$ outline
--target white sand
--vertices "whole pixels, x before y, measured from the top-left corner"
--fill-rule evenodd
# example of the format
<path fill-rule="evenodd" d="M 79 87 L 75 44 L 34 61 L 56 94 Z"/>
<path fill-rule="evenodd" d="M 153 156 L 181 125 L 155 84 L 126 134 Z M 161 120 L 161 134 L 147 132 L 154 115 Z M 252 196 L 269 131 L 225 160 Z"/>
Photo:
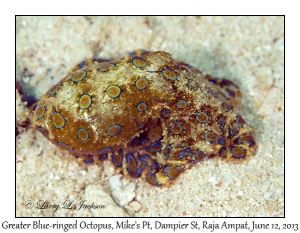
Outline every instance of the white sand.
<path fill-rule="evenodd" d="M 172 53 L 175 59 L 183 61 L 207 73 L 232 80 L 240 86 L 243 94 L 242 109 L 242 117 L 254 128 L 259 148 L 256 156 L 241 164 L 228 164 L 216 159 L 203 161 L 180 176 L 177 182 L 169 188 L 155 188 L 139 180 L 131 181 L 118 176 L 108 161 L 102 167 L 78 165 L 67 153 L 56 148 L 41 135 L 30 127 L 24 128 L 28 113 L 17 95 L 17 126 L 20 133 L 17 138 L 17 216 L 223 216 L 265 216 L 272 217 L 284 215 L 284 123 L 283 119 L 284 107 L 284 78 L 283 74 L 284 56 L 284 40 L 283 17 L 17 17 L 17 79 L 26 91 L 34 90 L 37 97 L 44 93 L 53 85 L 66 75 L 69 69 L 82 60 L 91 57 L 118 58 L 135 49 L 141 48 L 152 51 L 161 50 Z M 29 199 L 35 203 L 39 200 L 47 200 L 49 204 L 62 206 L 63 202 L 70 199 L 75 201 L 77 209 L 80 205 L 79 202 L 87 199 L 86 204 L 106 205 L 105 209 L 84 210 L 76 211 L 59 208 L 56 212 L 52 210 L 26 209 L 25 204 Z"/>

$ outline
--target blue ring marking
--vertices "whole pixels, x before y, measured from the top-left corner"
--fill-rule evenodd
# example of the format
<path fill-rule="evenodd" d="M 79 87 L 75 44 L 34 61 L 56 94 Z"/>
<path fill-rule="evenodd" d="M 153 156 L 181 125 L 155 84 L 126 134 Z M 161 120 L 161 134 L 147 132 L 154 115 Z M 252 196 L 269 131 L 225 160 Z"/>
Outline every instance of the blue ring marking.
<path fill-rule="evenodd" d="M 195 85 L 197 86 L 195 86 L 191 84 L 191 80 L 189 79 L 188 78 L 188 83 L 192 88 L 196 88 L 197 89 L 198 88 L 198 84 Z"/>
<path fill-rule="evenodd" d="M 136 104 L 136 108 L 138 112 L 144 112 L 148 109 L 148 105 L 146 103 L 142 102 L 140 102 L 137 106 Z M 146 106 L 146 109 L 144 110 L 139 110 L 140 105 L 142 105 Z"/>
<path fill-rule="evenodd" d="M 181 148 L 185 148 L 186 147 L 182 144 L 186 142 L 185 141 L 181 143 L 180 146 Z"/>
<path fill-rule="evenodd" d="M 138 141 L 139 137 L 135 137 L 133 140 L 133 142 L 137 145 L 144 145 L 147 141 L 147 140 L 142 138 L 142 140 L 140 141 Z"/>
<path fill-rule="evenodd" d="M 231 97 L 235 97 L 235 92 L 229 89 L 225 89 Z"/>
<path fill-rule="evenodd" d="M 100 63 L 100 60 L 97 58 L 92 59 L 98 63 Z"/>
<path fill-rule="evenodd" d="M 171 166 L 166 166 L 163 171 L 164 171 L 164 172 L 169 178 L 169 179 L 173 180 L 173 178 L 169 176 L 169 172 L 173 169 L 172 168 Z"/>
<path fill-rule="evenodd" d="M 220 84 L 222 86 L 229 84 L 228 83 L 227 84 L 228 80 L 224 78 Z"/>
<path fill-rule="evenodd" d="M 211 131 L 209 131 L 204 134 L 204 139 L 208 141 L 209 142 L 214 142 L 216 140 L 211 140 L 206 138 L 206 135 L 210 133 L 214 133 Z"/>
<path fill-rule="evenodd" d="M 169 173 L 173 168 L 170 166 L 165 166 L 165 168 L 163 170 L 166 175 L 167 175 L 170 180 L 174 180 L 174 178 L 170 177 Z M 182 170 L 184 169 L 180 166 L 176 166 L 176 168 L 180 168 L 178 169 Z"/>
<path fill-rule="evenodd" d="M 74 149 L 72 147 L 67 144 L 61 142 L 57 142 L 59 148 L 61 146 L 65 146 L 68 147 L 72 152 Z"/>
<path fill-rule="evenodd" d="M 223 86 L 233 86 L 237 88 L 239 87 L 231 81 L 226 79 L 223 79 L 223 80 L 220 85 Z"/>
<path fill-rule="evenodd" d="M 141 155 L 139 156 L 140 160 L 145 161 L 145 159 L 148 160 L 151 158 L 146 154 L 145 155 Z"/>
<path fill-rule="evenodd" d="M 52 91 L 48 90 L 48 94 L 51 95 L 55 95 L 59 86 L 60 86 L 60 81 L 57 85 L 56 83 L 56 87 L 55 90 L 51 92 Z"/>
<path fill-rule="evenodd" d="M 139 91 L 143 90 L 147 87 L 148 83 L 148 79 L 146 78 L 139 78 L 135 81 L 134 85 Z M 146 85 L 144 87 L 140 88 L 136 85 L 136 82 L 140 80 L 146 80 Z"/>
<path fill-rule="evenodd" d="M 118 85 L 113 84 L 109 85 L 106 89 L 106 92 L 109 97 L 112 98 L 118 98 L 120 95 L 122 91 L 122 90 Z M 112 96 L 111 97 L 108 93 L 108 89 L 112 86 L 119 88 L 119 92 L 118 95 Z"/>
<path fill-rule="evenodd" d="M 91 154 L 84 154 L 85 158 L 84 159 L 84 163 L 86 164 L 90 164 L 94 162 L 93 155 Z"/>
<path fill-rule="evenodd" d="M 210 82 L 216 83 L 217 82 L 217 78 L 214 77 L 208 80 Z"/>
<path fill-rule="evenodd" d="M 246 124 L 245 120 L 244 123 L 240 124 L 238 124 L 238 122 L 241 117 L 240 115 L 239 115 L 236 120 L 236 125 L 233 127 L 238 127 L 242 126 Z"/>
<path fill-rule="evenodd" d="M 142 129 L 142 126 L 140 125 L 138 125 L 138 129 Z"/>
<path fill-rule="evenodd" d="M 221 116 L 218 120 L 218 124 L 221 130 L 224 131 L 225 129 L 225 119 L 222 117 Z M 221 121 L 223 121 L 223 125 L 222 122 Z"/>
<path fill-rule="evenodd" d="M 245 158 L 245 156 L 246 154 L 244 149 L 240 147 L 236 147 L 243 150 L 244 154 L 241 156 L 236 156 L 234 153 L 234 147 L 232 147 L 231 150 L 234 158 Z"/>
<path fill-rule="evenodd" d="M 43 106 L 44 108 L 44 110 L 42 116 L 38 117 L 37 115 L 38 120 L 42 119 L 44 116 L 44 114 L 46 110 L 46 108 L 44 104 L 40 104 L 38 105 L 37 104 L 34 108 L 34 110 L 36 110 L 37 106 Z"/>
<path fill-rule="evenodd" d="M 99 67 L 100 72 L 106 72 L 110 70 L 111 69 L 116 66 L 116 65 L 112 63 L 108 64 L 107 63 L 102 65 Z M 103 66 L 109 66 L 107 65 L 111 65 L 111 68 L 107 69 L 108 70 L 103 70 L 103 68 L 102 70 Z"/>
<path fill-rule="evenodd" d="M 110 148 L 105 148 L 101 149 L 98 153 L 98 160 L 103 161 L 108 157 L 108 153 L 111 152 L 113 153 L 111 154 L 114 154 L 113 150 Z M 104 157 L 102 158 L 100 158 L 100 154 L 102 154 L 103 152 L 107 152 L 105 153 L 104 153 Z"/>
<path fill-rule="evenodd" d="M 156 184 L 157 186 L 161 186 L 162 185 L 158 183 L 155 178 L 155 175 L 150 172 L 149 171 L 146 177 L 146 181 L 151 184 L 148 180 L 148 177 L 151 176 Z"/>
<path fill-rule="evenodd" d="M 255 143 L 255 141 L 252 135 L 253 134 L 245 134 L 247 135 L 243 135 L 240 137 L 251 136 L 253 140 L 252 142 L 245 140 L 241 140 L 241 138 L 238 138 L 237 143 L 240 144 L 246 143 L 247 144 L 250 146 L 254 145 Z"/>
<path fill-rule="evenodd" d="M 233 106 L 231 105 L 230 104 L 228 108 L 228 104 L 227 106 L 225 102 L 224 103 L 223 101 L 222 106 L 224 109 L 224 110 L 228 112 L 233 109 Z"/>
<path fill-rule="evenodd" d="M 232 81 L 225 79 L 224 78 L 220 85 L 223 86 L 235 86 L 233 87 L 238 88 L 238 85 L 234 84 Z"/>
<path fill-rule="evenodd" d="M 34 112 L 35 111 L 38 105 L 36 103 L 33 107 Z"/>
<path fill-rule="evenodd" d="M 113 152 L 112 157 L 112 161 L 115 166 L 118 167 L 122 166 L 123 157 L 123 153 L 122 149 L 119 149 L 120 160 L 118 165 L 117 163 L 116 165 L 115 160 L 115 155 Z"/>
<path fill-rule="evenodd" d="M 170 110 L 168 109 L 164 109 L 161 111 L 161 114 L 164 118 L 168 118 L 170 115 Z M 165 116 L 166 113 L 167 116 Z"/>
<path fill-rule="evenodd" d="M 135 158 L 132 154 L 127 154 L 126 156 L 126 160 L 128 167 L 127 165 L 127 170 L 130 175 L 131 176 L 135 178 L 138 178 L 140 174 L 139 174 L 137 162 Z M 137 174 L 135 177 L 130 169 L 130 164 L 129 160 L 132 159 L 135 164 L 135 169 L 136 169 L 135 173 Z"/>
<path fill-rule="evenodd" d="M 226 158 L 228 152 L 227 151 L 226 147 L 222 147 L 219 151 L 219 156 L 222 158 Z M 222 155 L 223 151 L 227 152 L 224 154 L 226 155 Z"/>
<path fill-rule="evenodd" d="M 74 152 L 74 156 L 76 159 L 80 157 L 78 154 L 77 156 Z"/>
<path fill-rule="evenodd" d="M 129 55 L 133 56 L 137 56 L 137 55 L 133 50 L 132 53 L 131 51 Z M 146 55 L 146 51 L 144 50 L 142 50 L 142 55 Z"/>
<path fill-rule="evenodd" d="M 119 124 L 113 124 L 115 125 L 111 125 L 106 131 L 106 134 L 109 136 L 114 137 L 112 136 L 117 136 L 121 131 L 122 130 L 122 126 Z M 109 131 L 112 127 L 116 127 L 114 126 L 118 127 L 118 131 L 117 132 L 113 134 L 109 134 L 108 130 Z"/>
<path fill-rule="evenodd" d="M 85 110 L 89 108 L 92 104 L 92 97 L 88 94 L 85 94 L 81 95 L 78 101 L 78 105 L 81 110 Z M 90 99 L 90 103 L 88 107 L 84 108 L 83 109 L 80 105 L 80 101 L 83 96 L 88 96 Z"/>
<path fill-rule="evenodd" d="M 184 159 L 186 155 L 187 156 L 193 155 L 192 154 L 192 150 L 189 148 L 187 148 L 183 150 L 182 151 L 178 157 L 180 159 Z"/>
<path fill-rule="evenodd" d="M 150 160 L 149 156 L 147 155 L 141 155 L 140 154 L 139 159 L 147 164 L 147 166 L 149 166 L 146 160 Z"/>
<path fill-rule="evenodd" d="M 196 120 L 202 124 L 206 124 L 209 120 L 210 119 L 208 114 L 205 112 L 198 112 L 195 118 L 196 118 Z M 205 122 L 201 121 L 198 119 L 198 115 L 202 114 L 200 115 L 205 114 L 207 116 L 207 120 Z"/>
<path fill-rule="evenodd" d="M 194 154 L 194 159 L 196 160 L 192 161 L 195 163 L 199 161 L 199 158 L 198 153 L 201 153 L 203 157 L 206 157 L 205 153 L 201 150 L 196 150 Z"/>
<path fill-rule="evenodd" d="M 150 144 L 151 147 L 146 148 L 152 152 L 160 152 L 162 150 L 161 147 L 162 145 L 160 141 L 157 141 Z M 158 147 L 156 146 L 160 146 L 160 148 L 158 150 L 150 148 L 153 147 Z"/>
<path fill-rule="evenodd" d="M 221 145 L 225 145 L 225 139 L 226 138 L 222 137 L 218 139 L 218 143 Z"/>
<path fill-rule="evenodd" d="M 182 133 L 183 129 L 182 125 L 178 122 L 173 122 L 170 127 L 171 132 L 176 135 L 178 135 Z M 178 133 L 174 133 L 172 129 L 174 126 L 175 125 L 179 125 L 181 129 L 182 130 Z"/>
<path fill-rule="evenodd" d="M 163 70 L 162 71 L 162 75 L 169 80 L 173 80 L 172 81 L 178 80 L 178 76 L 174 70 L 168 68 Z M 173 78 L 170 78 L 165 75 L 165 72 L 168 70 L 172 71 L 175 75 L 177 77 Z"/>
<path fill-rule="evenodd" d="M 60 112 L 53 112 L 52 117 L 52 122 L 55 128 L 58 129 L 64 128 L 64 127 L 66 123 L 66 121 L 63 116 Z M 53 121 L 54 114 L 58 114 L 63 118 L 64 122 L 63 126 L 59 127 L 56 126 Z"/>
<path fill-rule="evenodd" d="M 154 170 L 159 171 L 160 169 L 160 167 L 157 162 L 152 161 L 152 163 L 150 167 L 151 170 Z"/>
<path fill-rule="evenodd" d="M 79 128 L 78 130 L 78 134 L 77 135 L 79 140 L 83 141 L 84 142 L 88 140 L 89 139 L 89 135 L 87 130 L 83 128 Z M 81 139 L 79 136 L 81 131 L 84 131 L 87 135 L 88 136 L 84 139 Z"/>
<path fill-rule="evenodd" d="M 143 162 L 140 162 L 138 176 L 139 178 L 140 176 L 144 170 L 148 167 L 148 164 L 146 162 L 142 161 Z M 144 166 L 146 167 L 142 167 L 142 164 L 146 165 Z"/>
<path fill-rule="evenodd" d="M 133 59 L 132 60 L 132 64 L 137 67 L 140 68 L 145 68 L 148 64 L 146 61 L 140 58 L 135 58 Z M 135 64 L 135 60 L 139 60 L 145 62 L 145 65 L 143 66 L 139 66 Z"/>
<path fill-rule="evenodd" d="M 218 92 L 218 91 L 214 93 L 212 91 L 210 88 L 207 88 L 209 94 L 213 95 L 212 96 L 217 98 L 219 93 Z"/>
<path fill-rule="evenodd" d="M 87 72 L 84 70 L 80 70 L 82 71 L 79 71 L 73 74 L 71 80 L 73 82 L 77 83 L 81 81 L 87 76 Z M 74 77 L 79 73 L 81 72 L 84 72 L 84 74 L 82 78 L 78 80 L 73 80 Z"/>
<path fill-rule="evenodd" d="M 79 67 L 80 69 L 84 67 L 85 61 L 82 61 L 79 65 Z"/>
<path fill-rule="evenodd" d="M 42 127 L 38 127 L 37 130 L 41 132 L 46 138 L 48 138 L 48 134 Z"/>
<path fill-rule="evenodd" d="M 238 129 L 237 127 L 234 127 L 230 130 L 229 131 L 230 136 L 233 136 L 237 133 Z"/>
<path fill-rule="evenodd" d="M 173 147 L 170 145 L 168 145 L 164 150 L 164 154 L 166 159 L 168 159 L 170 156 L 171 150 L 169 154 L 168 152 L 167 154 L 166 149 L 170 149 L 170 151 Z"/>
<path fill-rule="evenodd" d="M 180 159 L 184 159 L 184 157 L 181 153 L 178 157 Z"/>
<path fill-rule="evenodd" d="M 180 109 L 186 108 L 188 105 L 187 101 L 183 99 L 179 100 L 176 104 L 176 107 Z M 180 103 L 182 102 L 186 105 L 184 107 L 180 107 L 179 104 Z"/>

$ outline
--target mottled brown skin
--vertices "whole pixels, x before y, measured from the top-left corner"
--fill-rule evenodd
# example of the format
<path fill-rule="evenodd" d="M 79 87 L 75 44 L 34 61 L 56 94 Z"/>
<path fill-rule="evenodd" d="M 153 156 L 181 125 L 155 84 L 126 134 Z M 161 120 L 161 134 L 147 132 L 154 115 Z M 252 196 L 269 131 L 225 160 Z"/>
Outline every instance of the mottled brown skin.
<path fill-rule="evenodd" d="M 141 177 L 156 186 L 170 184 L 182 171 L 204 158 L 218 157 L 226 161 L 232 160 L 239 161 L 254 154 L 256 149 L 252 128 L 245 123 L 236 110 L 241 94 L 236 86 L 231 81 L 223 79 L 214 79 L 209 75 L 203 76 L 200 71 L 184 63 L 172 60 L 171 55 L 165 52 L 143 53 L 139 51 L 134 54 L 117 60 L 109 61 L 101 60 L 102 63 L 92 63 L 70 74 L 52 88 L 44 96 L 36 105 L 35 112 L 33 119 L 34 127 L 39 130 L 54 144 L 68 150 L 81 161 L 88 164 L 99 163 L 104 156 L 103 148 L 109 148 L 107 160 L 113 160 L 117 169 L 122 170 L 125 175 L 136 178 Z M 79 100 L 82 95 L 87 95 L 87 101 L 91 96 L 92 104 L 86 109 L 80 109 Z M 72 77 L 80 77 L 86 70 L 86 77 L 78 82 L 72 81 Z M 59 112 L 66 122 L 60 122 L 60 115 L 56 115 L 53 123 L 53 112 Z M 118 86 L 121 90 L 120 96 L 114 98 L 110 97 L 118 94 Z M 166 111 L 170 111 L 170 115 L 166 118 L 162 114 L 162 110 L 167 116 Z M 80 140 L 86 136 L 87 131 L 89 136 L 87 140 Z M 83 107 L 89 106 L 84 98 Z M 201 157 L 202 153 L 196 150 L 202 150 L 206 157 Z M 100 66 L 103 70 L 110 69 L 105 72 L 99 71 Z M 144 89 L 146 78 L 148 82 Z M 207 116 L 209 120 L 204 123 Z M 142 66 L 137 67 L 133 63 Z M 110 84 L 114 86 L 109 89 Z M 138 87 L 144 88 L 140 91 Z"/>

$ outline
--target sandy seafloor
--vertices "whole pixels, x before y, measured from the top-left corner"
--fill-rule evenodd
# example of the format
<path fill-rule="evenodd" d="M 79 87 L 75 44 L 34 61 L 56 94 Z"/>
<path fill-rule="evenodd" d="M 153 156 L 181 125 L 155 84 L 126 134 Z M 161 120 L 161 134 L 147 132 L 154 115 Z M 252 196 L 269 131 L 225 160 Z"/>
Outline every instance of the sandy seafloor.
<path fill-rule="evenodd" d="M 239 85 L 243 94 L 241 113 L 247 123 L 254 128 L 259 149 L 256 155 L 241 164 L 225 163 L 218 159 L 206 160 L 197 164 L 180 176 L 175 184 L 166 188 L 156 188 L 140 180 L 129 180 L 115 173 L 114 167 L 107 161 L 100 167 L 95 165 L 89 166 L 79 164 L 64 151 L 59 150 L 31 126 L 29 113 L 17 92 L 17 110 L 16 179 L 16 216 L 23 216 L 171 216 L 260 217 L 278 217 L 284 215 L 284 24 L 284 17 L 17 17 L 16 72 L 17 82 L 22 88 L 23 97 L 29 94 L 38 98 L 61 79 L 71 68 L 84 59 L 93 57 L 118 58 L 135 49 L 144 49 L 152 51 L 162 50 L 171 53 L 174 59 L 184 61 L 201 70 L 204 74 L 209 73 L 217 77 L 226 77 Z M 25 208 L 29 200 L 35 205 L 40 199 L 50 205 L 60 205 L 57 211 L 48 209 Z M 77 210 L 84 199 L 89 204 L 105 205 L 105 208 Z M 61 208 L 65 200 L 74 200 L 72 209 Z"/>

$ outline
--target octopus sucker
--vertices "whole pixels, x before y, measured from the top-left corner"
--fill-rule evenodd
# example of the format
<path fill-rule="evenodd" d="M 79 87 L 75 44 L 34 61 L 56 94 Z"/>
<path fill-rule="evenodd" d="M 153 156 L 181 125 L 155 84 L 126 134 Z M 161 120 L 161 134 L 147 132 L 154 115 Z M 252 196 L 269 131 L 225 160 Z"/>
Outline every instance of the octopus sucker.
<path fill-rule="evenodd" d="M 238 86 L 228 79 L 203 75 L 201 71 L 185 63 L 173 60 L 171 54 L 162 51 L 152 52 L 137 50 L 122 58 L 115 60 L 109 60 L 98 58 L 83 61 L 70 71 L 68 75 L 47 91 L 40 101 L 33 106 L 33 126 L 52 143 L 62 149 L 68 151 L 79 163 L 88 164 L 100 164 L 108 159 L 124 176 L 134 179 L 141 179 L 150 184 L 157 187 L 167 186 L 175 182 L 185 170 L 204 159 L 217 158 L 225 162 L 230 161 L 243 161 L 255 154 L 257 147 L 253 130 L 240 114 L 238 110 L 241 94 Z"/>

